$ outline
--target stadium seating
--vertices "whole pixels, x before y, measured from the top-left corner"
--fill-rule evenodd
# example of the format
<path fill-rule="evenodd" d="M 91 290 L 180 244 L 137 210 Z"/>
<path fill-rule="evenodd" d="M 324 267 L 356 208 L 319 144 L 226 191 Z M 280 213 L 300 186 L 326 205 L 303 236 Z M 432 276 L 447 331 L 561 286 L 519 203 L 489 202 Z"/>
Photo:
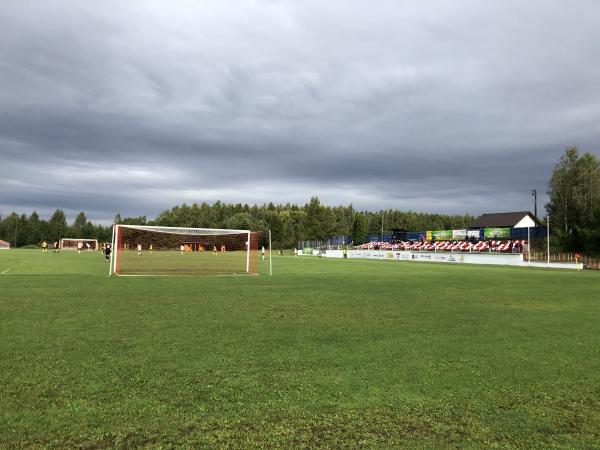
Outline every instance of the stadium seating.
<path fill-rule="evenodd" d="M 426 241 L 374 242 L 364 243 L 354 248 L 361 250 L 404 250 L 434 252 L 484 252 L 507 253 L 517 253 L 522 252 L 527 246 L 527 240 L 489 241 L 482 241 L 473 242 L 467 241 L 438 241 L 434 242 Z"/>

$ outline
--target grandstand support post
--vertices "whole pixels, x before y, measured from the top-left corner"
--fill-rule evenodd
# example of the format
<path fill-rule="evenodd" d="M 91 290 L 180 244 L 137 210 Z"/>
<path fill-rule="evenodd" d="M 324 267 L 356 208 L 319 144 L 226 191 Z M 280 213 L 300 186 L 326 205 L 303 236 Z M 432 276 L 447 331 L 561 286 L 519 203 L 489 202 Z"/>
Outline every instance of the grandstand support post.
<path fill-rule="evenodd" d="M 270 228 L 268 233 L 269 235 L 269 275 L 272 276 L 272 244 L 271 235 L 271 231 Z"/>
<path fill-rule="evenodd" d="M 550 231 L 549 227 L 550 223 L 549 218 L 549 213 L 547 216 L 547 264 L 549 267 L 550 263 Z"/>
<path fill-rule="evenodd" d="M 246 273 L 249 273 L 250 259 L 250 237 L 251 233 L 252 232 L 248 231 L 247 240 L 247 250 L 246 269 Z"/>
<path fill-rule="evenodd" d="M 109 265 L 109 276 L 113 275 L 112 274 L 113 264 L 114 242 L 115 228 L 115 224 L 113 223 L 112 231 L 111 244 L 111 249 Z"/>

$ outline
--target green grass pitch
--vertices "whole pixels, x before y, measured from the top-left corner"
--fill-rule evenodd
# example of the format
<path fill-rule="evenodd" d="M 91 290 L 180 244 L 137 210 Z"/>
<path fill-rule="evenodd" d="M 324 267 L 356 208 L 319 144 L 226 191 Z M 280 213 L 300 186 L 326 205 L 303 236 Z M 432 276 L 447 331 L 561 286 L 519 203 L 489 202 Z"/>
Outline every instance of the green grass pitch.
<path fill-rule="evenodd" d="M 274 257 L 274 277 L 264 275 L 267 265 L 261 261 L 261 277 L 107 277 L 108 268 L 100 253 L 50 252 L 12 250 L 0 252 L 0 448 L 191 448 L 306 447 L 423 448 L 559 447 L 600 448 L 600 272 L 551 271 L 536 269 L 382 261 L 334 260 L 290 256 Z"/>

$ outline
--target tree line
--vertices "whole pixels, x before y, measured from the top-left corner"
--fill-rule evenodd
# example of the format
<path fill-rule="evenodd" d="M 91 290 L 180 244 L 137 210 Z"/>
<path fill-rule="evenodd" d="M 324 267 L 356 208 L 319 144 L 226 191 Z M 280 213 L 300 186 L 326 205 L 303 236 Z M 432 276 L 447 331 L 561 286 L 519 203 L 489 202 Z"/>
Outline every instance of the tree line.
<path fill-rule="evenodd" d="M 363 243 L 368 235 L 386 233 L 393 229 L 415 230 L 434 229 L 463 228 L 472 223 L 473 217 L 468 215 L 429 214 L 389 209 L 376 212 L 358 211 L 352 205 L 342 206 L 324 206 L 316 196 L 304 205 L 270 203 L 261 205 L 229 204 L 218 201 L 213 204 L 204 203 L 182 204 L 160 213 L 154 220 L 148 220 L 146 216 L 122 218 L 120 214 L 115 215 L 115 223 L 138 225 L 154 225 L 203 228 L 249 229 L 261 232 L 261 245 L 267 242 L 268 229 L 272 231 L 273 248 L 293 248 L 301 240 L 325 240 L 334 236 L 350 236 L 355 244 Z M 72 224 L 68 224 L 64 212 L 58 208 L 48 220 L 42 220 L 36 212 L 29 215 L 13 213 L 0 220 L 0 239 L 10 242 L 12 246 L 38 245 L 44 240 L 51 243 L 65 237 L 97 239 L 101 242 L 110 241 L 112 231 L 110 226 L 97 225 L 88 221 L 84 212 L 80 212 Z"/>
<path fill-rule="evenodd" d="M 0 220 L 0 239 L 10 243 L 12 247 L 39 246 L 44 240 L 50 244 L 64 237 L 98 239 L 99 242 L 110 241 L 112 232 L 111 227 L 96 225 L 88 221 L 84 212 L 79 213 L 72 224 L 68 225 L 65 213 L 58 208 L 48 220 L 41 219 L 35 210 L 31 215 L 13 213 Z"/>
<path fill-rule="evenodd" d="M 368 235 L 388 233 L 393 229 L 413 231 L 454 229 L 467 228 L 475 218 L 467 214 L 461 215 L 430 214 L 390 209 L 376 212 L 356 210 L 352 205 L 342 206 L 324 206 L 316 196 L 304 205 L 270 203 L 261 205 L 229 204 L 218 201 L 213 204 L 203 203 L 183 204 L 162 212 L 153 220 L 148 220 L 146 216 L 121 218 L 120 213 L 115 216 L 115 223 L 211 228 L 248 229 L 262 232 L 261 244 L 265 244 L 268 229 L 272 231 L 274 248 L 294 248 L 299 240 L 323 240 L 335 236 L 350 236 L 355 245 L 364 242 Z M 589 254 L 600 254 L 600 161 L 590 153 L 580 154 L 578 148 L 574 147 L 566 150 L 555 167 L 549 182 L 548 192 L 550 200 L 546 206 L 556 249 L 568 251 L 582 251 Z M 97 239 L 101 242 L 109 241 L 112 233 L 111 227 L 91 223 L 82 211 L 70 225 L 63 211 L 58 208 L 48 220 L 42 220 L 36 212 L 29 215 L 13 213 L 0 219 L 0 239 L 10 242 L 14 246 L 38 245 L 44 240 L 50 243 L 65 237 Z"/>
<path fill-rule="evenodd" d="M 589 153 L 581 155 L 577 147 L 573 147 L 566 150 L 554 169 L 549 184 L 548 192 L 550 200 L 546 207 L 550 220 L 550 227 L 555 238 L 554 242 L 559 249 L 566 251 L 579 251 L 588 254 L 600 254 L 600 162 L 597 157 Z"/>

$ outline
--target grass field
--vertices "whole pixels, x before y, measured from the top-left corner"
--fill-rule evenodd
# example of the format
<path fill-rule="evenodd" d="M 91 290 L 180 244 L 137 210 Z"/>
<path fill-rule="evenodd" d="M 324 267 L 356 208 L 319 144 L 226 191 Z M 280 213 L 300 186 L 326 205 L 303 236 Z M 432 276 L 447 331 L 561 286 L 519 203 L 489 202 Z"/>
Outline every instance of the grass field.
<path fill-rule="evenodd" d="M 100 254 L 50 253 L 22 250 L 0 251 L 0 423 L 0 448 L 110 448 L 385 447 L 530 447 L 600 448 L 600 272 L 549 271 L 537 269 L 398 262 L 274 257 L 275 277 L 106 277 L 107 267 Z"/>

